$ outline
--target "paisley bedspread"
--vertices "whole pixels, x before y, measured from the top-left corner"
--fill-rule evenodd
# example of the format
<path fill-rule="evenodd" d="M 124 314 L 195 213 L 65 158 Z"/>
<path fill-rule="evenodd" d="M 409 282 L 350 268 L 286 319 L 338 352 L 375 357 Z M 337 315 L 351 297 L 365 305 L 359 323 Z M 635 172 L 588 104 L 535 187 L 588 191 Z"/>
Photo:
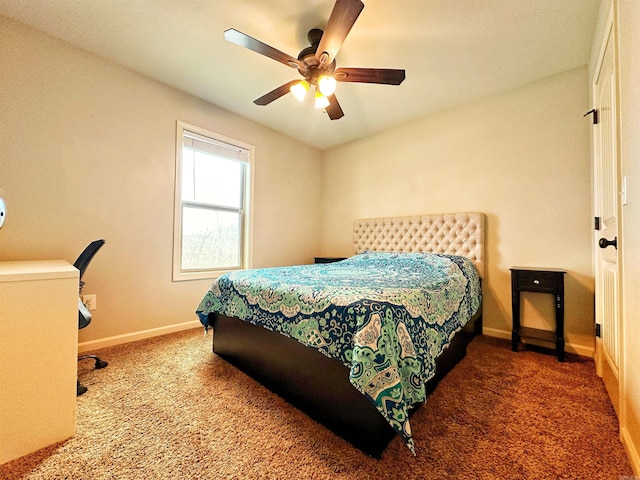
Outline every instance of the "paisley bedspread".
<path fill-rule="evenodd" d="M 238 271 L 223 275 L 215 281 L 199 305 L 197 313 L 206 329 L 208 313 L 215 312 L 237 318 L 296 339 L 303 344 L 317 349 L 327 356 L 338 359 L 350 369 L 350 383 L 370 400 L 415 453 L 408 413 L 409 407 L 425 400 L 425 383 L 435 374 L 435 363 L 454 335 L 470 320 L 480 307 L 482 296 L 479 278 L 473 262 L 464 257 L 438 254 L 369 252 L 356 255 L 340 262 L 299 266 Z"/>

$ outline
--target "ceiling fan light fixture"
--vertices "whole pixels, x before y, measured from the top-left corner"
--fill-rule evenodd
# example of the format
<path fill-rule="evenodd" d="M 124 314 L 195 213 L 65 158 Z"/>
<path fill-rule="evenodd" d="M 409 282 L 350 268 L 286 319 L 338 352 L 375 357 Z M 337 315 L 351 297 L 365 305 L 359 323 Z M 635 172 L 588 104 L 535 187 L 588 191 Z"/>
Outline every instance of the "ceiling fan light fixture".
<path fill-rule="evenodd" d="M 315 102 L 314 107 L 317 109 L 323 109 L 329 106 L 330 104 L 329 99 L 319 91 L 315 91 Z"/>
<path fill-rule="evenodd" d="M 290 87 L 290 91 L 296 100 L 303 102 L 309 89 L 309 83 L 305 80 L 303 80 Z"/>
<path fill-rule="evenodd" d="M 334 93 L 336 89 L 337 81 L 333 76 L 327 75 L 321 75 L 318 80 L 318 88 L 323 95 L 328 96 Z"/>

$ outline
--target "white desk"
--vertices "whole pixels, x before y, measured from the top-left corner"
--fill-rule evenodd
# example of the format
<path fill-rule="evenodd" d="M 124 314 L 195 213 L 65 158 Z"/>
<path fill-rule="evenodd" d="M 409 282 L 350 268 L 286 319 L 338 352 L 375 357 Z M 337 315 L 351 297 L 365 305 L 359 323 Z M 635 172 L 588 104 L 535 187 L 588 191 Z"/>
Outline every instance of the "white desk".
<path fill-rule="evenodd" d="M 4 463 L 75 435 L 78 320 L 77 304 L 79 280 L 79 271 L 64 260 L 44 261 L 0 262 L 0 464 Z"/>

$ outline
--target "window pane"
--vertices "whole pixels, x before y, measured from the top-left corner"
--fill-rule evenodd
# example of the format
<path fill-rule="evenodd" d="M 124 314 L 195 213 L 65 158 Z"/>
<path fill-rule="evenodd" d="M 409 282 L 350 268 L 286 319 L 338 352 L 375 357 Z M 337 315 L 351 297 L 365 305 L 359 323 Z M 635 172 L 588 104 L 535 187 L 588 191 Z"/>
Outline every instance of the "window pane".
<path fill-rule="evenodd" d="M 230 160 L 200 151 L 184 147 L 183 151 L 182 186 L 182 200 L 236 208 L 242 208 L 243 163 L 238 161 Z"/>
<path fill-rule="evenodd" d="M 182 261 L 181 268 L 185 270 L 217 269 L 236 268 L 240 267 L 240 229 L 241 217 L 238 212 L 228 212 L 211 209 L 185 205 L 182 212 L 183 230 Z"/>

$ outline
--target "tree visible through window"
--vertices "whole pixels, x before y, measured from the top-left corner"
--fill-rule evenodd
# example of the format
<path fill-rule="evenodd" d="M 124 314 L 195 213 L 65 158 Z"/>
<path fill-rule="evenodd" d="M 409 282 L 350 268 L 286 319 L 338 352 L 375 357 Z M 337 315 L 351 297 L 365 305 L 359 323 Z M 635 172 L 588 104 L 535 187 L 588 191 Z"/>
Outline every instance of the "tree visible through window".
<path fill-rule="evenodd" d="M 174 248 L 174 275 L 174 279 L 211 277 L 222 270 L 247 268 L 248 203 L 250 158 L 250 149 L 221 139 L 216 135 L 178 122 L 178 133 L 176 199 L 176 231 L 180 233 L 175 240 L 180 248 Z"/>

